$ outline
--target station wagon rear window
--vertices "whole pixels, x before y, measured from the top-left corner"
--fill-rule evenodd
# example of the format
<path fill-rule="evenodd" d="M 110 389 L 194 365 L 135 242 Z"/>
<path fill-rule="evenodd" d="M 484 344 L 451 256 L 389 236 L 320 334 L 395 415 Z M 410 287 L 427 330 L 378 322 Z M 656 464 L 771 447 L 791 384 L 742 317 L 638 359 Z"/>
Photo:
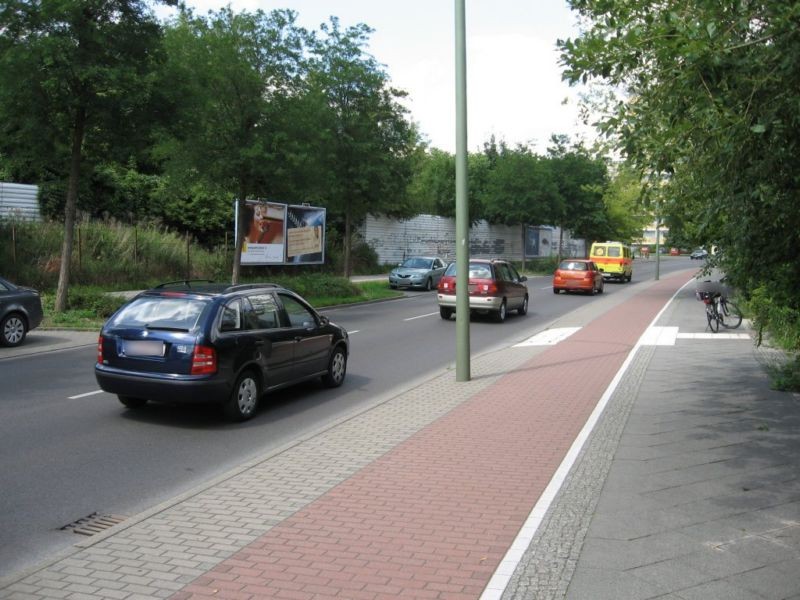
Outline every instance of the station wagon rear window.
<path fill-rule="evenodd" d="M 113 318 L 112 325 L 127 327 L 145 327 L 153 329 L 173 329 L 189 331 L 195 327 L 207 301 L 187 298 L 153 297 L 142 297 L 135 300 L 124 308 Z"/>
<path fill-rule="evenodd" d="M 492 273 L 491 266 L 485 263 L 469 263 L 469 279 L 492 279 Z M 449 265 L 445 275 L 450 276 L 455 276 L 457 268 L 455 261 Z"/>

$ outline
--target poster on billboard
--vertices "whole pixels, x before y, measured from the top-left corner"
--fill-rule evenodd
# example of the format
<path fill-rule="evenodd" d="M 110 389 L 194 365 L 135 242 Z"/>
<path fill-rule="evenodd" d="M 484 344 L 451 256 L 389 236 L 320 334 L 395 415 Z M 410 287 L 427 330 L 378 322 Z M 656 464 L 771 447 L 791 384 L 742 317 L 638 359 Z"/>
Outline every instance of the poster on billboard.
<path fill-rule="evenodd" d="M 289 205 L 272 202 L 248 200 L 244 206 L 243 231 L 244 239 L 242 244 L 241 265 L 316 264 L 324 264 L 326 209 L 307 205 Z M 239 220 L 237 215 L 235 222 L 238 226 Z"/>
<path fill-rule="evenodd" d="M 539 236 L 540 232 L 538 227 L 530 226 L 525 226 L 525 247 L 524 249 L 525 257 L 537 257 L 540 255 L 539 244 L 540 241 Z"/>
<path fill-rule="evenodd" d="M 244 239 L 242 248 L 241 263 L 247 265 L 280 264 L 284 262 L 284 254 L 286 234 L 286 205 L 270 202 L 246 201 L 244 208 Z"/>
<path fill-rule="evenodd" d="M 326 209 L 304 205 L 290 205 L 287 209 L 286 244 L 286 262 L 290 264 L 324 264 Z"/>

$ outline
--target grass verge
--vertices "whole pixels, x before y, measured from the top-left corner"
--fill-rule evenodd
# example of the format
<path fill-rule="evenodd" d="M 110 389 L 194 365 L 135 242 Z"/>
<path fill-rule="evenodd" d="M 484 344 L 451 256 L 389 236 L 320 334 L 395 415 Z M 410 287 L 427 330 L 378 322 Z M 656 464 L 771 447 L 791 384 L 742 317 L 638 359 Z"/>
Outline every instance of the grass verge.
<path fill-rule="evenodd" d="M 72 286 L 69 291 L 68 309 L 58 314 L 54 310 L 55 292 L 42 292 L 42 300 L 44 317 L 41 327 L 54 329 L 99 330 L 116 309 L 124 303 L 125 299 L 108 293 L 104 289 L 93 286 Z M 400 297 L 402 293 L 388 288 L 386 281 L 374 281 L 351 283 L 342 278 L 324 277 L 325 281 L 317 280 L 317 285 L 312 285 L 308 276 L 299 279 L 282 278 L 278 283 L 299 293 L 315 307 L 327 307 Z M 340 278 L 341 282 L 331 281 Z"/>

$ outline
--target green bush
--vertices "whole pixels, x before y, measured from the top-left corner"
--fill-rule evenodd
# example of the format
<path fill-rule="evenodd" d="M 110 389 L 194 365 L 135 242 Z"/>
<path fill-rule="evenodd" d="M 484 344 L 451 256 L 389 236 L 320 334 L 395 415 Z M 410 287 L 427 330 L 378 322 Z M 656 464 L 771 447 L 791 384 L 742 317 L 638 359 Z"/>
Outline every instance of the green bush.
<path fill-rule="evenodd" d="M 779 290 L 772 290 L 763 285 L 752 290 L 745 304 L 747 312 L 750 316 L 758 333 L 758 344 L 762 343 L 764 335 L 768 335 L 770 343 L 786 352 L 790 360 L 769 369 L 772 385 L 776 389 L 787 391 L 800 391 L 800 324 L 800 313 L 792 304 L 793 298 L 783 297 Z"/>
<path fill-rule="evenodd" d="M 95 286 L 71 286 L 68 291 L 67 310 L 86 311 L 91 315 L 105 319 L 111 316 L 125 301 L 125 299 L 116 295 L 109 294 L 102 288 Z"/>
<path fill-rule="evenodd" d="M 552 274 L 556 269 L 558 262 L 558 256 L 551 256 L 549 257 L 527 259 L 525 263 L 526 265 L 525 271 L 529 273 Z M 514 264 L 518 270 L 521 270 L 521 261 Z"/>

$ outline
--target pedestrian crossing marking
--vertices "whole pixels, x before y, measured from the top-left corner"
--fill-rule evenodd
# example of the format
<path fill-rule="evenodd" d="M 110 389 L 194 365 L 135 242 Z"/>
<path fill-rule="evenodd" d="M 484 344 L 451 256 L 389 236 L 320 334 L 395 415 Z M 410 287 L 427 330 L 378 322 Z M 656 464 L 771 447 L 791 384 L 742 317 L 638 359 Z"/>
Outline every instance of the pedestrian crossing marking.
<path fill-rule="evenodd" d="M 647 346 L 675 346 L 677 339 L 712 340 L 749 340 L 751 336 L 747 333 L 727 333 L 723 332 L 715 333 L 679 333 L 679 327 L 671 326 L 652 326 L 646 330 L 641 339 L 640 345 Z M 580 327 L 565 327 L 545 330 L 513 346 L 514 347 L 553 346 L 563 341 L 581 329 Z"/>
<path fill-rule="evenodd" d="M 581 329 L 580 327 L 565 327 L 563 328 L 554 328 L 543 331 L 522 342 L 518 343 L 513 347 L 546 346 L 555 345 L 562 341 Z"/>

